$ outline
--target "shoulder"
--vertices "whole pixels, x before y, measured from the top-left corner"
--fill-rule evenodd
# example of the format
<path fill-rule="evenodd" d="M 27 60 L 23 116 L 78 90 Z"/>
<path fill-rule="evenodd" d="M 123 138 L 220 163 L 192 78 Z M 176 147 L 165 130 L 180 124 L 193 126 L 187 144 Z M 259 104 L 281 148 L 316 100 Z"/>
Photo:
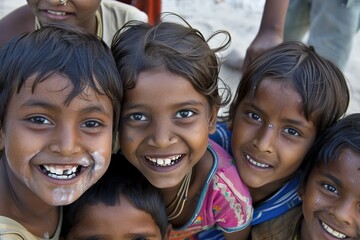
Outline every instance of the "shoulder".
<path fill-rule="evenodd" d="M 103 12 L 103 16 L 112 16 L 116 18 L 119 22 L 119 20 L 127 22 L 127 21 L 132 20 L 148 21 L 148 18 L 146 14 L 135 7 L 131 5 L 123 3 L 118 1 L 108 0 L 102 0 L 101 5 L 102 10 Z"/>
<path fill-rule="evenodd" d="M 0 20 L 0 27 L 1 31 L 0 38 L 0 47 L 4 45 L 8 42 L 14 37 L 22 33 L 24 33 L 32 31 L 35 29 L 35 18 L 27 4 L 23 6 L 18 8 L 4 17 Z"/>
<path fill-rule="evenodd" d="M 298 206 L 275 218 L 255 226 L 252 226 L 251 231 L 251 236 L 252 240 L 260 240 L 283 239 L 293 239 L 294 235 L 296 232 L 302 215 L 301 206 Z"/>
<path fill-rule="evenodd" d="M 0 216 L 0 239 L 9 239 L 20 240 L 24 239 L 29 240 L 37 240 L 38 238 L 30 233 L 26 228 L 16 221 L 10 218 L 4 216 Z"/>

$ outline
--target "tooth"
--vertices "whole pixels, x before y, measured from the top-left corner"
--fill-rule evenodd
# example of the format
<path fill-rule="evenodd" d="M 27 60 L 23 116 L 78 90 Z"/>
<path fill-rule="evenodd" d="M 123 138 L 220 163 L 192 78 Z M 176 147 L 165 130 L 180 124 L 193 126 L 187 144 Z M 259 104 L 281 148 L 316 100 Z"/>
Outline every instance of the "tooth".
<path fill-rule="evenodd" d="M 170 165 L 171 163 L 171 159 L 166 159 L 165 162 L 166 165 Z"/>
<path fill-rule="evenodd" d="M 329 226 L 323 222 L 321 220 L 321 223 L 323 227 L 326 231 L 332 235 L 337 238 L 343 239 L 347 237 L 348 236 L 344 234 L 336 231 L 336 230 L 333 229 Z"/>

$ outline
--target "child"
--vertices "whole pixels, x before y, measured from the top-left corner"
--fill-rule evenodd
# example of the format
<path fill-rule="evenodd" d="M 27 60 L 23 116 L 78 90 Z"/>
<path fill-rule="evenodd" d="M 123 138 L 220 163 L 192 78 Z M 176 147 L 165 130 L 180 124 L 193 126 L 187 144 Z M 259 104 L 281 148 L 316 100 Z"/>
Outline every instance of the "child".
<path fill-rule="evenodd" d="M 303 177 L 302 186 L 299 194 L 303 201 L 302 207 L 303 215 L 298 222 L 298 228 L 293 239 L 307 239 L 311 240 L 326 239 L 360 239 L 360 190 L 359 186 L 360 178 L 360 114 L 356 113 L 348 116 L 341 120 L 334 126 L 328 129 L 314 145 L 307 158 L 309 159 L 303 172 Z"/>
<path fill-rule="evenodd" d="M 58 239 L 62 220 L 61 205 L 65 205 L 73 202 L 103 175 L 109 164 L 115 135 L 122 96 L 122 88 L 117 69 L 109 48 L 94 35 L 66 27 L 49 26 L 34 32 L 17 37 L 0 49 L 0 124 L 1 128 L 0 193 L 0 239 L 12 239 L 20 236 L 24 239 Z"/>
<path fill-rule="evenodd" d="M 222 99 L 218 92 L 218 80 L 219 66 L 215 53 L 226 47 L 230 39 L 217 49 L 211 49 L 201 33 L 189 26 L 168 22 L 161 22 L 154 26 L 144 23 L 130 22 L 115 36 L 112 46 L 113 54 L 126 90 L 125 92 L 119 130 L 119 140 L 122 152 L 129 161 L 142 172 L 151 183 L 161 190 L 166 206 L 169 220 L 175 230 L 172 234 L 171 239 L 183 239 L 211 226 L 216 226 L 225 232 L 228 239 L 246 239 L 248 228 L 252 213 L 251 200 L 248 190 L 241 181 L 231 158 L 223 149 L 216 144 L 208 141 L 208 134 L 215 131 L 217 114 Z"/>
<path fill-rule="evenodd" d="M 128 20 L 136 20 L 147 21 L 147 15 L 143 12 L 132 6 L 120 2 L 109 0 L 51 0 L 28 0 L 28 5 L 23 6 L 15 10 L 0 20 L 0 28 L 2 32 L 0 36 L 0 47 L 2 46 L 15 36 L 21 33 L 29 32 L 51 23 L 65 23 L 83 28 L 88 32 L 98 36 L 104 40 L 109 46 L 116 31 L 122 27 Z"/>
<path fill-rule="evenodd" d="M 300 204 L 297 194 L 297 189 L 299 184 L 298 169 L 308 151 L 317 137 L 322 131 L 336 122 L 346 111 L 349 100 L 349 93 L 345 78 L 341 72 L 335 65 L 319 56 L 313 48 L 299 42 L 286 42 L 264 52 L 252 63 L 244 73 L 229 111 L 228 131 L 225 124 L 218 130 L 218 134 L 210 138 L 219 140 L 226 139 L 220 144 L 233 154 L 240 176 L 249 188 L 254 205 L 254 212 L 251 235 L 252 239 L 284 239 L 281 234 L 286 234 L 285 230 L 291 222 L 286 220 L 288 216 L 300 211 L 294 207 Z"/>
<path fill-rule="evenodd" d="M 67 240 L 78 239 L 97 239 L 101 236 L 106 236 L 106 239 L 151 239 L 155 240 L 168 239 L 169 226 L 165 207 L 159 190 L 152 186 L 140 172 L 119 154 L 113 156 L 111 163 L 105 175 L 76 201 L 69 205 L 64 207 L 64 220 L 62 234 Z"/>

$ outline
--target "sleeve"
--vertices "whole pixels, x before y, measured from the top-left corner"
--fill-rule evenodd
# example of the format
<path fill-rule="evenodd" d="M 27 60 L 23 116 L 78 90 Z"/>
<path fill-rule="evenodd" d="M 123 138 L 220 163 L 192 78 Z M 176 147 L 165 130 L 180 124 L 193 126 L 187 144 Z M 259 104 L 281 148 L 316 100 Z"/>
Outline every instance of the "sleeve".
<path fill-rule="evenodd" d="M 226 232 L 232 232 L 241 230 L 248 226 L 251 222 L 253 210 L 250 194 L 246 186 L 242 183 L 235 167 L 226 169 L 218 172 L 213 178 L 211 186 L 209 189 L 212 195 L 212 213 L 215 219 L 216 227 Z"/>

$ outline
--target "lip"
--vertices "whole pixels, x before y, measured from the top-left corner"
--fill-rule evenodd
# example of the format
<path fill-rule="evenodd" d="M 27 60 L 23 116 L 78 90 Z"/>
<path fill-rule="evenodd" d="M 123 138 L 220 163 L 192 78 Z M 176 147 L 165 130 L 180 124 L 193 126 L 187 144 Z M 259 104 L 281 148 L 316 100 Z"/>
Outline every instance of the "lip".
<path fill-rule="evenodd" d="M 60 10 L 44 9 L 45 10 L 40 10 L 41 17 L 49 21 L 65 21 L 74 16 L 74 14 L 64 11 Z"/>
<path fill-rule="evenodd" d="M 250 168 L 262 171 L 270 170 L 273 169 L 273 166 L 260 160 L 256 158 L 252 155 L 249 154 L 245 152 L 243 154 L 244 160 L 246 163 Z"/>

